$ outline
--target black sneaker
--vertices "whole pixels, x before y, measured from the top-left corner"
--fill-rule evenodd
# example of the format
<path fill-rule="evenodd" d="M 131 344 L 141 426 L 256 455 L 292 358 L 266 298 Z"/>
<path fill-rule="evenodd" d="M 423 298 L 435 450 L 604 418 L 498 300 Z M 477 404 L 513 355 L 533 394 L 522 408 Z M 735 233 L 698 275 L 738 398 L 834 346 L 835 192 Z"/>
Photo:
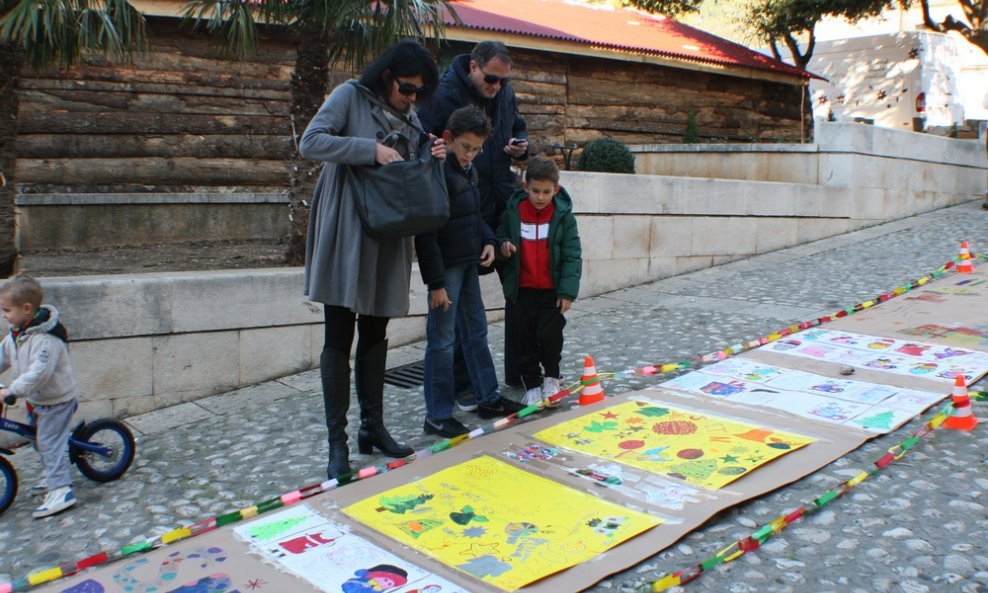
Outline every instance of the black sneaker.
<path fill-rule="evenodd" d="M 478 406 L 476 398 L 473 393 L 468 393 L 456 397 L 456 405 L 461 411 L 468 412 L 475 412 Z"/>
<path fill-rule="evenodd" d="M 476 412 L 481 418 L 488 419 L 504 417 L 518 412 L 527 406 L 503 397 L 500 397 L 492 402 L 480 403 Z"/>
<path fill-rule="evenodd" d="M 437 435 L 446 438 L 452 438 L 470 432 L 468 428 L 454 418 L 450 418 L 437 421 L 426 418 L 424 422 L 424 432 L 427 434 Z"/>

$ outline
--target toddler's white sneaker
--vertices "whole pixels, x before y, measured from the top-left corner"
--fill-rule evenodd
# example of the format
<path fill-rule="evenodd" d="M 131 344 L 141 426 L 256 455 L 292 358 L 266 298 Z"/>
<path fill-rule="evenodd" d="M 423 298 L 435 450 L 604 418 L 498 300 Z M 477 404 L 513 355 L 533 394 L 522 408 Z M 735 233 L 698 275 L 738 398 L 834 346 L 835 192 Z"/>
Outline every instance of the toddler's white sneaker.
<path fill-rule="evenodd" d="M 34 518 L 44 518 L 61 512 L 75 505 L 77 501 L 71 487 L 65 486 L 49 491 L 42 504 L 31 513 Z"/>

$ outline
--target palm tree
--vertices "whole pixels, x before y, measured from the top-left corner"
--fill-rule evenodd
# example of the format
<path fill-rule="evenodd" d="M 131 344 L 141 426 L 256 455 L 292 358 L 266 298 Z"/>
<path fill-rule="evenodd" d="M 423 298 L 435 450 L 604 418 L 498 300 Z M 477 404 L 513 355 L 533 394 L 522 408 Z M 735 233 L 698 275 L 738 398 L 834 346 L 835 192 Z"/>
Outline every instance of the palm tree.
<path fill-rule="evenodd" d="M 372 55 L 403 38 L 413 38 L 435 46 L 445 37 L 444 14 L 457 18 L 447 0 L 194 0 L 187 4 L 183 16 L 193 26 L 205 28 L 218 37 L 226 49 L 247 60 L 256 50 L 259 42 L 258 23 L 288 29 L 296 39 L 296 57 L 291 86 L 292 92 L 291 123 L 296 150 L 289 164 L 291 229 L 286 255 L 289 264 L 300 264 L 304 258 L 309 202 L 321 164 L 304 161 L 297 152 L 297 142 L 308 123 L 321 105 L 328 90 L 330 66 L 336 62 L 349 69 L 362 64 Z"/>
<path fill-rule="evenodd" d="M 456 18 L 447 0 L 208 0 L 194 0 L 186 5 L 185 19 L 219 37 L 223 45 L 242 59 L 248 59 L 257 50 L 259 24 L 291 30 L 297 40 L 297 56 L 292 82 L 292 128 L 296 139 L 320 106 L 327 91 L 330 64 L 337 62 L 351 68 L 399 39 L 411 37 L 436 45 L 444 36 L 444 11 Z M 17 79 L 25 63 L 37 68 L 61 67 L 73 64 L 88 51 L 100 51 L 111 59 L 130 58 L 134 51 L 147 48 L 147 29 L 143 16 L 126 0 L 0 0 L 0 277 L 10 276 L 16 269 L 14 167 L 16 161 Z M 296 154 L 290 164 L 292 234 L 287 255 L 291 263 L 302 262 L 309 200 L 318 171 L 318 165 L 304 161 Z"/>
<path fill-rule="evenodd" d="M 111 59 L 130 59 L 135 51 L 142 50 L 147 47 L 147 31 L 143 16 L 126 0 L 0 0 L 0 278 L 12 275 L 16 268 L 14 167 L 16 160 L 18 98 L 16 89 L 19 75 L 26 64 L 34 68 L 61 67 L 73 64 L 87 52 L 101 52 Z"/>

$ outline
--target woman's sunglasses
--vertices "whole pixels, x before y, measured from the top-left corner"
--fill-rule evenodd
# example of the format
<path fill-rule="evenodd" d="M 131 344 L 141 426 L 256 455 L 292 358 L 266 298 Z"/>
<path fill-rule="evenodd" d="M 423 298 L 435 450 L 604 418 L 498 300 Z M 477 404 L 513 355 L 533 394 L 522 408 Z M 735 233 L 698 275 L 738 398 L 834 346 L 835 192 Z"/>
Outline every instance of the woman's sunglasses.
<path fill-rule="evenodd" d="M 397 81 L 398 83 L 398 92 L 402 95 L 406 96 L 410 96 L 415 95 L 422 92 L 425 88 L 417 86 L 414 83 Z"/>
<path fill-rule="evenodd" d="M 505 86 L 511 81 L 510 77 L 499 77 L 495 75 L 486 73 L 482 69 L 483 77 L 484 82 L 490 85 L 494 84 L 499 83 L 501 87 Z"/>

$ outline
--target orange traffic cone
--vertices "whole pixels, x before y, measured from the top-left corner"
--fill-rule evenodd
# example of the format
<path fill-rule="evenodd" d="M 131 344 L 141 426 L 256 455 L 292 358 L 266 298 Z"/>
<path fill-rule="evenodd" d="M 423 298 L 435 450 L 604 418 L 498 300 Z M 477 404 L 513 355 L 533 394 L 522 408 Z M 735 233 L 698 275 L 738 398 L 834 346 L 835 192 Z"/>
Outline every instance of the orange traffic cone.
<path fill-rule="evenodd" d="M 960 261 L 956 264 L 956 271 L 959 273 L 973 273 L 973 267 L 969 250 L 968 244 L 965 240 L 961 245 L 959 256 Z"/>
<path fill-rule="evenodd" d="M 975 428 L 979 421 L 973 414 L 971 403 L 964 376 L 958 375 L 955 381 L 955 386 L 952 393 L 952 399 L 954 406 L 954 410 L 953 415 L 946 420 L 944 424 L 946 428 L 965 431 L 969 431 Z"/>
<path fill-rule="evenodd" d="M 594 362 L 591 356 L 586 356 L 583 374 L 580 381 L 585 385 L 580 392 L 578 403 L 580 405 L 589 405 L 603 400 L 605 395 L 600 383 Z"/>

